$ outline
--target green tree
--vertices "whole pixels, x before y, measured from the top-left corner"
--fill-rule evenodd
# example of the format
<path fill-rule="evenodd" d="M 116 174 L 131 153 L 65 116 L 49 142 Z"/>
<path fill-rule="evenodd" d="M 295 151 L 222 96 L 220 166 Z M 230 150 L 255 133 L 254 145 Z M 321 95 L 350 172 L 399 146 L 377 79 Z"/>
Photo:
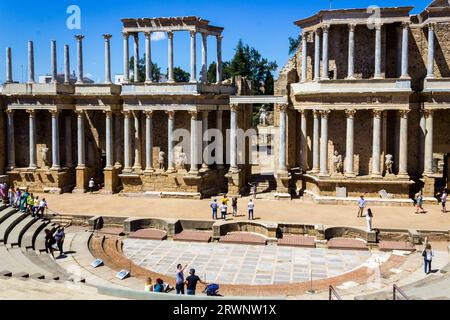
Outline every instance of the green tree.
<path fill-rule="evenodd" d="M 207 73 L 207 79 L 208 83 L 215 83 L 217 82 L 216 73 L 216 62 L 212 62 L 209 66 Z M 231 76 L 229 72 L 229 67 L 230 63 L 227 61 L 226 61 L 222 63 L 222 79 L 225 80 L 231 78 Z"/>
<path fill-rule="evenodd" d="M 174 77 L 175 82 L 189 82 L 190 80 L 190 74 L 179 67 L 175 67 L 174 70 Z M 167 74 L 168 76 L 168 73 Z"/>
<path fill-rule="evenodd" d="M 302 36 L 300 33 L 299 36 L 297 38 L 289 37 L 289 55 L 292 55 L 296 52 L 300 45 L 302 40 Z"/>
<path fill-rule="evenodd" d="M 139 81 L 135 81 L 134 76 L 130 79 L 134 82 L 144 82 L 145 80 L 145 53 L 143 58 L 139 59 L 138 68 L 139 73 L 138 80 Z M 155 82 L 159 82 L 160 78 L 161 78 L 161 71 L 159 66 L 155 63 L 151 62 L 152 70 L 152 81 Z M 129 66 L 130 70 L 134 70 L 134 56 L 131 56 Z"/>

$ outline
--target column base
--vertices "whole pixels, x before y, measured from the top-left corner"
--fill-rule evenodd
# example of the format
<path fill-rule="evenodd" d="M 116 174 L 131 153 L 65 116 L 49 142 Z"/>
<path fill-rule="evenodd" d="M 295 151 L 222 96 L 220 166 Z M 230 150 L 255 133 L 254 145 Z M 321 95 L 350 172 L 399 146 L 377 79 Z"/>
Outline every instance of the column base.
<path fill-rule="evenodd" d="M 428 75 L 427 74 L 426 79 L 433 79 L 436 77 L 433 75 Z"/>
<path fill-rule="evenodd" d="M 105 167 L 103 171 L 104 173 L 104 188 L 102 189 L 102 193 L 111 194 L 115 193 L 117 188 L 118 182 L 117 172 L 115 168 L 112 166 L 108 167 Z"/>
<path fill-rule="evenodd" d="M 357 79 L 353 76 L 348 76 L 347 75 L 346 80 L 355 80 Z"/>
<path fill-rule="evenodd" d="M 330 177 L 331 176 L 329 172 L 319 172 L 318 176 L 321 177 Z"/>
<path fill-rule="evenodd" d="M 168 168 L 165 172 L 166 174 L 170 174 L 175 173 L 178 171 L 174 168 Z"/>
<path fill-rule="evenodd" d="M 371 176 L 371 178 L 382 178 L 382 174 L 380 173 L 372 173 Z"/>
<path fill-rule="evenodd" d="M 348 178 L 356 178 L 356 174 L 354 173 L 344 173 L 344 176 Z"/>
<path fill-rule="evenodd" d="M 405 180 L 410 179 L 409 175 L 407 174 L 409 173 L 398 173 L 397 175 L 397 179 L 403 179 Z"/>
<path fill-rule="evenodd" d="M 402 75 L 401 74 L 400 79 L 408 80 L 412 78 L 408 75 Z"/>
<path fill-rule="evenodd" d="M 144 170 L 144 174 L 151 174 L 155 172 L 155 169 L 153 168 L 147 168 Z"/>
<path fill-rule="evenodd" d="M 88 182 L 87 173 L 87 168 L 84 166 L 80 166 L 76 167 L 76 185 L 74 190 L 72 191 L 75 193 L 82 193 L 86 192 Z"/>

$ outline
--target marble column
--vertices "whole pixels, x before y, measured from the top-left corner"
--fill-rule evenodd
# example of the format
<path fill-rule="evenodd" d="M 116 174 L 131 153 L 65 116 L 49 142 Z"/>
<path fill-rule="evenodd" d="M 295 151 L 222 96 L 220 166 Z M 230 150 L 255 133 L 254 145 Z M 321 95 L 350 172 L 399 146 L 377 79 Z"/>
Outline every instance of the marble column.
<path fill-rule="evenodd" d="M 382 78 L 381 73 L 381 54 L 382 40 L 381 33 L 382 25 L 380 24 L 376 24 L 375 27 L 375 70 L 374 79 L 380 79 Z"/>
<path fill-rule="evenodd" d="M 205 33 L 203 33 L 201 34 L 202 38 L 202 60 L 201 75 L 201 79 L 202 83 L 207 83 L 207 67 L 208 69 L 207 62 L 207 36 L 209 36 Z"/>
<path fill-rule="evenodd" d="M 420 172 L 424 173 L 425 169 L 425 149 L 426 129 L 426 114 L 427 112 L 423 109 L 422 108 L 420 112 L 419 129 L 419 161 L 420 165 L 418 169 Z"/>
<path fill-rule="evenodd" d="M 371 177 L 381 177 L 380 161 L 381 147 L 381 118 L 384 111 L 377 109 L 373 109 L 373 132 L 372 155 L 372 168 Z"/>
<path fill-rule="evenodd" d="M 409 52 L 408 48 L 409 44 L 409 23 L 403 23 L 402 26 L 402 48 L 401 69 L 401 78 L 404 78 L 408 79 L 409 77 L 408 71 L 409 67 L 409 55 L 408 57 Z"/>
<path fill-rule="evenodd" d="M 409 110 L 399 110 L 400 122 L 400 130 L 399 137 L 400 141 L 399 146 L 399 169 L 398 176 L 408 177 L 407 169 L 408 147 L 408 116 Z"/>
<path fill-rule="evenodd" d="M 301 82 L 303 82 L 307 81 L 307 35 L 309 35 L 305 32 L 303 32 L 302 35 L 302 56 L 301 75 Z"/>
<path fill-rule="evenodd" d="M 346 119 L 346 146 L 345 169 L 345 175 L 351 177 L 355 176 L 354 169 L 354 117 L 357 111 L 353 109 L 345 109 Z"/>
<path fill-rule="evenodd" d="M 112 111 L 105 111 L 105 119 L 106 123 L 105 124 L 106 152 L 106 169 L 112 169 L 113 165 L 113 136 L 112 129 L 113 115 Z"/>
<path fill-rule="evenodd" d="M 323 45 L 322 56 L 322 80 L 329 80 L 329 51 L 328 53 L 329 43 L 328 39 L 329 37 L 329 31 L 330 25 L 323 25 L 322 28 L 323 32 L 322 47 Z"/>
<path fill-rule="evenodd" d="M 6 78 L 5 82 L 7 83 L 11 83 L 13 82 L 12 67 L 12 60 L 11 47 L 7 47 L 6 50 Z"/>
<path fill-rule="evenodd" d="M 103 34 L 105 41 L 105 84 L 110 84 L 112 83 L 111 78 L 111 71 L 110 52 L 110 40 L 112 36 L 111 34 Z"/>
<path fill-rule="evenodd" d="M 190 82 L 192 83 L 196 83 L 197 81 L 197 74 L 196 55 L 196 31 L 191 31 L 190 34 Z"/>
<path fill-rule="evenodd" d="M 131 143 L 130 126 L 130 122 L 131 112 L 129 111 L 123 111 L 124 119 L 124 171 L 130 172 L 131 170 Z"/>
<path fill-rule="evenodd" d="M 217 56 L 216 75 L 216 82 L 217 84 L 221 84 L 222 82 L 222 41 L 223 37 L 222 35 L 218 35 L 216 36 L 217 42 Z"/>
<path fill-rule="evenodd" d="M 65 157 L 65 166 L 69 168 L 71 168 L 73 164 L 72 153 L 72 117 L 70 116 L 66 116 L 65 119 L 65 135 L 64 139 Z"/>
<path fill-rule="evenodd" d="M 16 167 L 15 160 L 15 142 L 14 121 L 14 110 L 8 109 L 6 110 L 7 116 L 7 142 L 6 140 L 8 153 L 7 155 L 8 163 L 8 169 L 11 170 L 15 168 Z"/>
<path fill-rule="evenodd" d="M 172 111 L 167 111 L 168 119 L 168 167 L 167 172 L 169 173 L 176 172 L 175 168 L 174 155 L 173 133 L 175 125 L 175 121 L 174 117 L 175 115 L 175 111 L 171 110 Z"/>
<path fill-rule="evenodd" d="M 133 170 L 138 171 L 142 170 L 141 159 L 141 153 L 140 122 L 140 112 L 138 111 L 133 111 L 134 125 L 134 161 Z"/>
<path fill-rule="evenodd" d="M 217 140 L 218 142 L 218 148 L 216 151 L 216 160 L 217 168 L 222 170 L 224 162 L 223 153 L 223 141 Z M 223 111 L 221 110 L 217 110 L 216 113 L 216 127 L 219 132 L 223 137 Z"/>
<path fill-rule="evenodd" d="M 320 138 L 319 134 L 320 122 L 319 118 L 320 114 L 318 110 L 313 110 L 313 165 L 312 172 L 314 173 L 318 173 L 320 168 L 319 159 L 319 150 Z"/>
<path fill-rule="evenodd" d="M 231 105 L 230 106 L 230 171 L 235 172 L 238 170 L 237 159 L 237 116 L 239 105 L 237 104 L 233 104 Z"/>
<path fill-rule="evenodd" d="M 431 23 L 429 24 L 428 25 L 428 51 L 427 70 L 427 74 L 426 78 L 431 79 L 435 78 L 434 77 L 434 68 L 435 48 L 435 44 L 434 46 L 435 40 L 435 34 L 434 32 L 435 24 Z"/>
<path fill-rule="evenodd" d="M 350 79 L 354 79 L 354 67 L 355 47 L 355 31 L 356 25 L 354 24 L 350 24 L 348 25 L 349 29 L 349 33 L 348 54 L 348 73 L 347 78 Z"/>
<path fill-rule="evenodd" d="M 34 83 L 35 83 L 35 77 L 34 58 L 34 52 L 33 43 L 32 41 L 28 41 L 28 78 L 27 83 L 31 84 Z"/>
<path fill-rule="evenodd" d="M 64 45 L 64 82 L 65 84 L 69 84 L 70 82 L 70 60 L 69 45 Z"/>
<path fill-rule="evenodd" d="M 328 164 L 328 119 L 330 111 L 331 110 L 322 110 L 320 111 L 321 117 L 321 125 L 320 148 L 320 171 L 319 175 L 322 176 L 327 176 L 329 175 Z"/>
<path fill-rule="evenodd" d="M 123 74 L 124 72 L 123 79 L 123 83 L 129 83 L 130 79 L 129 81 L 129 33 L 125 32 L 123 32 L 123 70 L 124 68 Z"/>
<path fill-rule="evenodd" d="M 208 130 L 208 111 L 203 111 L 201 112 L 202 116 L 202 162 L 202 170 L 206 170 L 208 169 L 208 165 L 204 156 L 204 152 L 209 143 L 209 141 L 205 138 L 207 130 Z"/>
<path fill-rule="evenodd" d="M 284 172 L 287 170 L 286 163 L 286 122 L 287 118 L 286 113 L 288 108 L 288 104 L 278 105 L 279 111 L 279 118 L 280 116 L 279 123 L 279 160 L 278 171 L 280 172 Z"/>
<path fill-rule="evenodd" d="M 122 166 L 121 161 L 122 163 L 122 159 L 123 153 L 121 148 L 122 144 L 122 137 L 121 139 L 122 134 L 121 115 L 122 113 L 118 110 L 115 114 L 114 120 L 115 124 L 114 134 L 115 148 L 114 147 L 115 155 L 115 163 L 114 165 L 116 169 L 120 169 Z"/>
<path fill-rule="evenodd" d="M 190 138 L 190 151 L 191 155 L 190 162 L 190 169 L 189 173 L 192 174 L 197 174 L 198 172 L 198 146 L 197 135 L 198 137 L 197 130 L 197 120 L 198 112 L 196 111 L 189 111 L 190 117 L 191 115 L 190 125 L 190 129 L 191 133 Z"/>
<path fill-rule="evenodd" d="M 170 31 L 168 33 L 167 31 L 168 41 L 168 82 L 171 83 L 175 82 L 174 75 L 174 68 L 173 49 L 173 33 L 174 32 Z"/>
<path fill-rule="evenodd" d="M 134 43 L 134 61 L 133 78 L 133 82 L 136 83 L 140 82 L 139 79 L 139 67 L 138 69 L 139 63 L 139 35 L 138 33 L 134 33 L 133 35 Z"/>
<path fill-rule="evenodd" d="M 52 133 L 52 166 L 51 168 L 56 170 L 60 169 L 60 161 L 59 140 L 59 110 L 51 110 L 50 113 L 51 113 Z"/>
<path fill-rule="evenodd" d="M 315 40 L 314 42 L 315 46 L 314 59 L 314 81 L 316 81 L 320 80 L 320 29 L 316 29 L 314 33 Z"/>
<path fill-rule="evenodd" d="M 424 115 L 426 127 L 425 141 L 424 148 L 424 175 L 429 175 L 433 173 L 433 110 L 424 110 Z"/>
<path fill-rule="evenodd" d="M 36 154 L 36 136 L 35 115 L 35 110 L 30 109 L 26 111 L 29 113 L 29 168 L 32 169 L 36 169 L 37 165 Z"/>
<path fill-rule="evenodd" d="M 77 166 L 80 168 L 85 167 L 86 156 L 85 155 L 85 142 L 84 121 L 84 111 L 78 110 L 77 112 L 76 110 L 77 116 L 77 146 L 78 152 L 77 157 L 78 155 Z"/>
<path fill-rule="evenodd" d="M 145 140 L 146 140 L 145 144 L 146 148 L 145 149 L 145 153 L 146 163 L 145 172 L 154 172 L 153 163 L 153 124 L 152 119 L 153 115 L 153 111 L 149 110 L 145 110 L 147 111 L 144 111 L 146 118 Z"/>
<path fill-rule="evenodd" d="M 83 64 L 83 60 L 82 43 L 82 39 L 85 37 L 82 35 L 76 35 L 75 37 L 77 40 L 77 52 L 78 54 L 77 59 L 78 63 L 77 68 L 77 83 L 80 84 L 84 83 Z"/>
<path fill-rule="evenodd" d="M 151 49 L 151 32 L 146 32 L 144 33 L 145 37 L 145 48 L 146 52 L 145 57 L 145 83 L 151 83 L 153 82 L 152 75 L 152 68 Z"/>
<path fill-rule="evenodd" d="M 308 168 L 307 149 L 307 111 L 305 110 L 299 110 L 301 118 L 300 127 L 301 132 L 300 147 L 300 164 L 302 171 L 302 172 L 306 172 Z"/>
<path fill-rule="evenodd" d="M 56 41 L 52 39 L 51 44 L 51 82 L 53 83 L 57 83 L 57 58 Z"/>

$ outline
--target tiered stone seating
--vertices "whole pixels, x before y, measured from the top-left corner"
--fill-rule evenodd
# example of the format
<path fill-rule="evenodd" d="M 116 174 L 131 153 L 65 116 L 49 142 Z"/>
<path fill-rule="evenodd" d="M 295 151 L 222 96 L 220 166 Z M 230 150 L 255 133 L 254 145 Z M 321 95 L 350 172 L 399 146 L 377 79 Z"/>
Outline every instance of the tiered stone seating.
<path fill-rule="evenodd" d="M 167 237 L 167 232 L 163 230 L 153 229 L 141 229 L 134 232 L 132 232 L 127 236 L 130 238 L 146 239 L 155 240 L 159 240 L 161 241 L 166 239 Z"/>
<path fill-rule="evenodd" d="M 187 230 L 183 230 L 183 231 L 174 235 L 173 240 L 176 241 L 199 242 L 210 242 L 212 237 L 212 232 L 206 231 Z"/>
<path fill-rule="evenodd" d="M 391 251 L 395 250 L 410 251 L 414 251 L 416 250 L 414 246 L 410 243 L 406 241 L 380 241 L 378 246 L 380 251 Z"/>
<path fill-rule="evenodd" d="M 305 236 L 301 235 L 293 235 L 287 234 L 282 236 L 284 237 L 280 239 L 279 238 L 277 242 L 279 246 L 285 246 L 300 247 L 315 248 L 316 246 L 314 237 Z"/>
<path fill-rule="evenodd" d="M 240 244 L 261 245 L 266 245 L 267 241 L 267 240 L 264 236 L 256 234 L 245 232 L 229 232 L 224 236 L 220 237 L 220 238 L 219 242 L 224 243 Z"/>
<path fill-rule="evenodd" d="M 332 249 L 355 250 L 368 250 L 366 243 L 362 240 L 346 238 L 331 238 L 327 243 L 328 248 Z"/>

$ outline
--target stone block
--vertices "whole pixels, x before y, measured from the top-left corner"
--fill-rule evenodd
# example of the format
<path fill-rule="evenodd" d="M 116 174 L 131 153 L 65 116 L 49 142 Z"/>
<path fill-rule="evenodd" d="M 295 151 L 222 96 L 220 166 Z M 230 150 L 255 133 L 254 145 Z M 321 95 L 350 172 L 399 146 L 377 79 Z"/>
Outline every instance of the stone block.
<path fill-rule="evenodd" d="M 336 197 L 345 198 L 347 197 L 347 188 L 345 187 L 338 187 L 337 185 L 336 190 Z"/>
<path fill-rule="evenodd" d="M 367 232 L 367 236 L 366 239 L 367 243 L 372 244 L 377 242 L 377 233 L 374 231 L 370 231 L 372 232 Z"/>
<path fill-rule="evenodd" d="M 96 216 L 89 218 L 88 223 L 90 232 L 91 231 L 92 231 L 100 229 L 103 227 L 103 220 L 102 216 Z"/>
<path fill-rule="evenodd" d="M 418 231 L 414 229 L 409 229 L 408 232 L 409 240 L 415 245 L 421 244 L 421 239 L 420 235 Z"/>

